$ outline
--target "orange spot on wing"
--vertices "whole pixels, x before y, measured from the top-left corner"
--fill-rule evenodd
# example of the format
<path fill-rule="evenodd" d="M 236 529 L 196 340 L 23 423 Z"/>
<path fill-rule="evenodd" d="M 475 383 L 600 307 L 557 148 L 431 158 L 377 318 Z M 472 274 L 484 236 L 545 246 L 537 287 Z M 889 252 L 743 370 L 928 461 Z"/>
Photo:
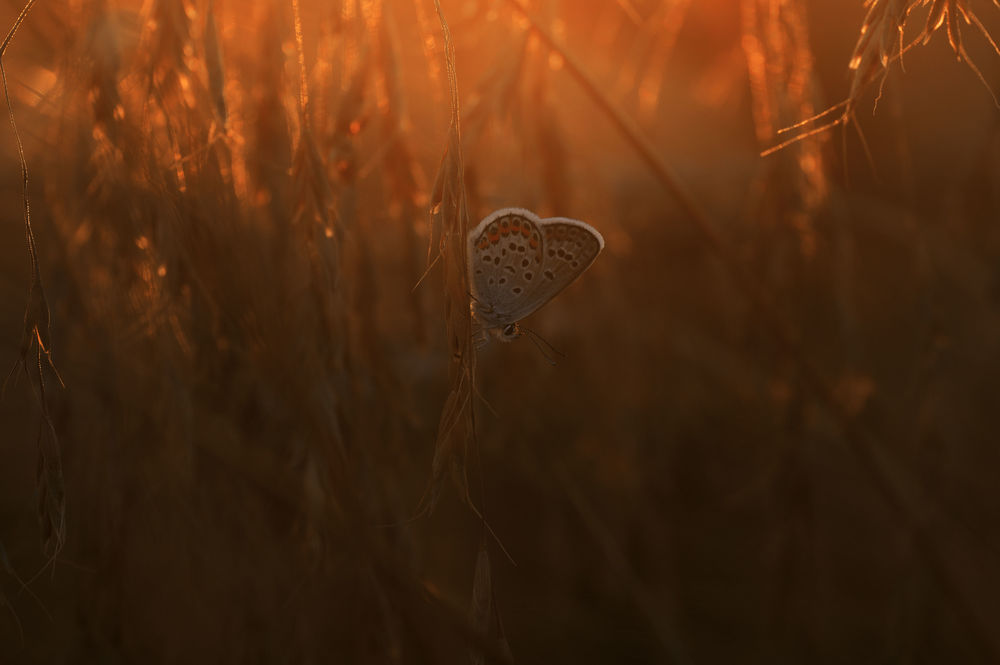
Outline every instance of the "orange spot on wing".
<path fill-rule="evenodd" d="M 484 249 L 488 248 L 489 244 L 489 240 L 484 236 L 483 236 L 478 245 L 479 250 L 480 249 Z"/>
<path fill-rule="evenodd" d="M 500 230 L 501 235 L 506 236 L 509 234 L 509 229 L 506 227 L 501 227 L 501 232 Z"/>
<path fill-rule="evenodd" d="M 500 236 L 499 232 L 494 231 L 489 234 L 489 239 L 490 243 L 495 244 L 499 242 Z"/>
<path fill-rule="evenodd" d="M 536 238 L 532 238 L 529 240 L 529 244 L 532 249 L 537 249 L 538 245 L 538 241 Z"/>

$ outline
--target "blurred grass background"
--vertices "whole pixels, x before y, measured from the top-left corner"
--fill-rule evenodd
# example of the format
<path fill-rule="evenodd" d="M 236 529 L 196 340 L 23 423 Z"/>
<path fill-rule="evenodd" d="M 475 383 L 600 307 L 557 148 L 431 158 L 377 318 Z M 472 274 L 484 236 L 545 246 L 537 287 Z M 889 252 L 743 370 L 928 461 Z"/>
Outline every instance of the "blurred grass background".
<path fill-rule="evenodd" d="M 455 487 L 445 485 L 433 513 L 409 523 L 428 486 L 441 410 L 449 391 L 441 267 L 413 289 L 438 250 L 432 193 L 450 122 L 444 48 L 433 1 L 301 2 L 305 106 L 291 2 L 64 0 L 37 4 L 3 59 L 29 167 L 32 217 L 52 324 L 51 356 L 67 387 L 44 373 L 65 486 L 65 545 L 48 567 L 38 513 L 40 427 L 37 371 L 14 373 L 0 402 L 0 663 L 257 662 L 431 663 L 468 661 L 470 643 L 503 660 L 496 621 L 480 627 L 470 608 L 478 550 L 490 551 L 493 604 L 515 662 L 994 662 L 1000 653 L 1000 567 L 997 398 L 1000 379 L 1000 121 L 988 87 L 1000 89 L 1000 60 L 983 36 L 966 27 L 964 46 L 984 78 L 956 58 L 942 29 L 854 97 L 850 62 L 867 9 L 837 0 L 534 0 L 527 10 L 599 86 L 588 92 L 509 1 L 441 0 L 455 45 L 470 222 L 506 205 L 587 220 L 604 234 L 608 247 L 587 274 L 525 323 L 567 356 L 551 367 L 530 342 L 489 346 L 478 355 L 475 442 L 468 460 L 469 493 L 517 564 L 509 563 Z M 0 359 L 18 359 L 29 278 L 14 135 L 6 129 L 0 175 L 6 202 L 0 227 Z M 702 208 L 731 254 L 720 256 L 595 100 L 593 93 L 624 110 Z M 762 159 L 780 129 L 850 97 L 872 158 L 852 127 L 839 127 Z M 749 293 L 739 271 L 760 284 L 833 395 L 822 395 Z M 969 0 L 988 30 L 997 25 L 997 9 Z M 939 2 L 914 8 L 913 38 Z M 863 451 L 874 447 L 882 463 L 874 475 Z M 7 2 L 10 23 L 22 5 Z"/>

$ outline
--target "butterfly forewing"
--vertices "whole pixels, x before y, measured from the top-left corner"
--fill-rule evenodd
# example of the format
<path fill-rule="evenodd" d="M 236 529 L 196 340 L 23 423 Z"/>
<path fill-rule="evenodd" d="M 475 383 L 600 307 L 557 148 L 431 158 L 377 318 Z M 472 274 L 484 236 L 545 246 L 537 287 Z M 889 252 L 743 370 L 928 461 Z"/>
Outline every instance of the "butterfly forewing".
<path fill-rule="evenodd" d="M 469 235 L 469 268 L 475 308 L 479 318 L 490 327 L 516 322 L 517 318 L 510 318 L 524 301 L 526 293 L 538 279 L 543 262 L 542 237 L 539 218 L 528 210 L 509 208 L 496 211 L 485 219 Z"/>

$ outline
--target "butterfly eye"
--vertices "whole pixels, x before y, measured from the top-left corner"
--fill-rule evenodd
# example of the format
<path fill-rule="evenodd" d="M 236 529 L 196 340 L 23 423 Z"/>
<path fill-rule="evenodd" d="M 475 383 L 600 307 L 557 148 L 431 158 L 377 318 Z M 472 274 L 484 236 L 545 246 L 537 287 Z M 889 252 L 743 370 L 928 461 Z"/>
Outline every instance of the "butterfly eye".
<path fill-rule="evenodd" d="M 506 337 L 512 337 L 516 336 L 518 331 L 517 328 L 517 324 L 507 324 L 503 329 L 503 335 Z"/>

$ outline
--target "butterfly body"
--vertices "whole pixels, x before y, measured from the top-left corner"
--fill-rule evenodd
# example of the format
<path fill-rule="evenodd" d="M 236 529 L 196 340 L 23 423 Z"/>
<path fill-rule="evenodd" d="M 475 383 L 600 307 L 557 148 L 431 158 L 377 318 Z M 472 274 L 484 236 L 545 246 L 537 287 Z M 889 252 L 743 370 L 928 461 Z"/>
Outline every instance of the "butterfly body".
<path fill-rule="evenodd" d="M 522 335 L 518 322 L 549 301 L 582 274 L 594 261 L 604 245 L 603 237 L 596 229 L 582 221 L 562 217 L 542 219 L 532 212 L 521 208 L 505 208 L 488 215 L 468 234 L 468 259 L 473 315 L 480 324 L 487 339 L 510 341 Z"/>

